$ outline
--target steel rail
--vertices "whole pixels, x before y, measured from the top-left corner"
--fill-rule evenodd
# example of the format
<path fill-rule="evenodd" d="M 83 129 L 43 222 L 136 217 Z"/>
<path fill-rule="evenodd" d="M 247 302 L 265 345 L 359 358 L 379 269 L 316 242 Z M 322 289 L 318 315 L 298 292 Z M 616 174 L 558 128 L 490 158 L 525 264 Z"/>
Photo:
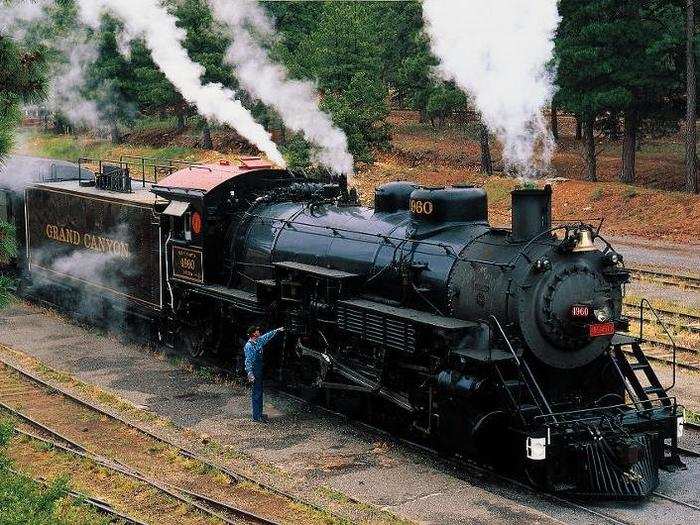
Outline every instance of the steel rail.
<path fill-rule="evenodd" d="M 0 355 L 0 363 L 13 370 L 29 380 L 43 387 L 58 393 L 74 402 L 137 431 L 153 439 L 176 449 L 180 455 L 199 462 L 225 474 L 235 482 L 246 481 L 265 490 L 333 517 L 342 522 L 347 521 L 347 518 L 317 504 L 268 484 L 238 471 L 232 469 L 215 460 L 208 459 L 194 451 L 153 432 L 143 426 L 130 421 L 116 413 L 94 404 L 79 397 L 63 388 L 51 384 L 40 377 L 9 362 Z M 0 343 L 0 348 L 8 352 L 14 352 L 12 348 Z"/>
<path fill-rule="evenodd" d="M 95 508 L 104 514 L 115 517 L 124 522 L 131 525 L 151 525 L 129 515 L 120 512 L 113 508 L 109 503 L 97 498 L 69 489 L 65 493 L 71 497 Z M 8 471 L 18 476 L 22 476 L 31 480 L 35 483 L 48 487 L 49 483 L 45 479 L 36 478 L 25 473 L 11 468 L 7 468 Z"/>
<path fill-rule="evenodd" d="M 652 494 L 653 496 L 664 499 L 691 509 L 698 511 L 700 511 L 700 506 L 695 505 L 672 497 L 658 491 L 654 491 Z"/>
<path fill-rule="evenodd" d="M 690 314 L 692 313 L 682 312 L 678 311 L 667 308 L 659 307 L 654 306 L 654 309 L 659 313 L 669 316 L 677 317 L 690 323 L 697 323 L 700 328 L 700 315 Z M 623 306 L 629 307 L 638 310 L 639 308 L 639 304 L 625 299 L 623 302 Z M 646 307 L 645 312 L 649 310 Z"/>
<path fill-rule="evenodd" d="M 60 443 L 17 428 L 14 428 L 15 432 L 77 456 L 91 461 L 106 468 L 137 480 L 155 488 L 171 497 L 191 506 L 210 516 L 215 517 L 230 525 L 237 525 L 239 521 L 227 518 L 192 500 L 195 499 L 220 508 L 240 518 L 265 525 L 280 525 L 274 521 L 224 502 L 188 490 L 173 484 L 152 479 L 140 472 L 117 461 L 87 451 L 79 444 L 70 438 L 59 437 L 66 445 Z M 37 421 L 23 414 L 22 420 L 55 436 L 61 435 Z M 14 415 L 18 413 L 13 410 Z"/>
<path fill-rule="evenodd" d="M 655 355 L 647 350 L 645 354 L 648 359 L 653 361 L 671 365 L 673 361 L 670 356 L 660 355 Z M 676 361 L 676 366 L 691 371 L 700 371 L 700 365 L 696 365 L 680 361 Z M 681 354 L 692 354 L 700 357 L 700 354 L 697 350 L 679 346 L 675 347 Z M 661 341 L 645 339 L 645 341 L 657 347 L 668 349 L 672 349 L 672 346 Z M 627 353 L 631 355 L 631 351 L 627 350 L 623 350 Z"/>
<path fill-rule="evenodd" d="M 682 447 L 677 445 L 676 449 L 681 453 L 687 456 L 692 457 L 700 458 L 700 452 Z"/>
<path fill-rule="evenodd" d="M 670 326 L 674 327 L 678 330 L 684 330 L 693 334 L 700 334 L 700 321 L 700 317 L 694 318 L 694 322 L 699 323 L 697 327 L 689 324 L 686 324 L 681 321 L 680 322 L 664 317 L 664 323 Z M 634 314 L 628 311 L 624 313 L 629 319 L 636 322 L 642 321 L 638 314 Z M 644 317 L 644 322 L 656 325 L 653 318 Z M 666 313 L 666 315 L 677 315 L 672 313 Z M 661 310 L 660 313 L 664 313 Z M 637 304 L 637 309 L 639 308 Z"/>
<path fill-rule="evenodd" d="M 646 280 L 669 286 L 682 287 L 695 290 L 700 290 L 700 276 L 689 275 L 685 274 L 677 274 L 656 270 L 634 266 L 628 266 L 627 268 L 633 275 Z"/>

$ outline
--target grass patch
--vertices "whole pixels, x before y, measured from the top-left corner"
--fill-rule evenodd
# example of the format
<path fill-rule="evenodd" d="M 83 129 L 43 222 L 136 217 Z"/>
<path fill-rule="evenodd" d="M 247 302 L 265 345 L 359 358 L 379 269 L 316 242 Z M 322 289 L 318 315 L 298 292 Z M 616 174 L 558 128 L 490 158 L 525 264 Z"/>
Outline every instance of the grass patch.
<path fill-rule="evenodd" d="M 55 135 L 48 133 L 36 133 L 28 142 L 28 147 L 32 153 L 41 156 L 74 162 L 82 157 L 118 160 L 122 156 L 126 155 L 150 157 L 162 160 L 181 159 L 196 160 L 202 152 L 196 149 L 172 145 L 163 147 L 134 146 L 123 144 L 116 145 L 104 140 L 87 137 L 68 135 Z"/>
<path fill-rule="evenodd" d="M 176 128 L 177 124 L 177 117 L 175 116 L 162 118 L 157 116 L 145 116 L 136 120 L 133 124 L 132 129 L 138 131 L 160 129 L 164 129 L 171 130 Z"/>
<path fill-rule="evenodd" d="M 331 500 L 343 504 L 347 504 L 351 502 L 347 495 L 337 490 L 324 486 L 320 486 L 318 490 L 323 496 Z"/>
<path fill-rule="evenodd" d="M 202 368 L 198 368 L 195 372 L 197 376 L 204 380 L 210 381 L 214 380 L 216 376 L 216 372 L 212 369 L 207 367 L 203 367 Z"/>
<path fill-rule="evenodd" d="M 697 413 L 689 409 L 685 408 L 684 411 L 684 416 L 685 420 L 693 424 L 700 425 L 700 414 Z"/>
<path fill-rule="evenodd" d="M 601 201 L 604 195 L 603 189 L 601 187 L 596 187 L 592 192 L 591 191 L 590 200 L 595 201 Z"/>
<path fill-rule="evenodd" d="M 6 420 L 0 423 L 0 524 L 67 525 L 72 524 L 95 525 L 107 525 L 111 521 L 78 500 L 74 500 L 67 495 L 69 488 L 68 479 L 64 477 L 57 478 L 47 486 L 36 483 L 28 477 L 13 471 L 12 461 L 7 457 L 6 448 L 13 433 L 12 427 Z"/>
<path fill-rule="evenodd" d="M 674 301 L 670 301 L 657 298 L 651 300 L 653 308 L 659 308 L 680 314 L 684 314 L 696 316 L 700 316 L 700 309 L 687 306 Z M 638 306 L 642 298 L 643 297 L 632 294 L 625 294 L 625 303 L 631 303 L 637 307 L 636 313 L 638 313 Z"/>
<path fill-rule="evenodd" d="M 623 198 L 628 201 L 630 200 L 638 195 L 638 189 L 632 186 L 626 186 L 622 193 Z"/>
<path fill-rule="evenodd" d="M 483 188 L 487 193 L 489 203 L 494 204 L 506 200 L 510 198 L 510 194 L 513 189 L 514 185 L 513 181 L 509 181 L 496 179 L 489 179 L 484 183 Z"/>

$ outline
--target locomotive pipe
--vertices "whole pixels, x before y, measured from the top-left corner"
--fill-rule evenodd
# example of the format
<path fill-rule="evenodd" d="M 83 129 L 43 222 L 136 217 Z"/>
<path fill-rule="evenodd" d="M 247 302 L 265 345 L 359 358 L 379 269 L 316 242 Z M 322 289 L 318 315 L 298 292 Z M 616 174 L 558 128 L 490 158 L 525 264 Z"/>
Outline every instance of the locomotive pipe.
<path fill-rule="evenodd" d="M 512 201 L 512 239 L 516 242 L 523 242 L 531 239 L 551 228 L 551 201 L 552 189 L 550 185 L 546 185 L 544 189 L 528 188 L 518 189 L 511 191 Z"/>

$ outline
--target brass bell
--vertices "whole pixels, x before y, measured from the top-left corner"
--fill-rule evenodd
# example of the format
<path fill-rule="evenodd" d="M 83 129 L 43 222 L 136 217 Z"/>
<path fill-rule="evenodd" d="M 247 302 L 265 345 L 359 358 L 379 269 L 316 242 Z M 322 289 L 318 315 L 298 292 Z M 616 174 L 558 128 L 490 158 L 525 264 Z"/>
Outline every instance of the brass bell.
<path fill-rule="evenodd" d="M 598 250 L 597 249 L 594 244 L 593 240 L 593 236 L 591 230 L 587 228 L 579 230 L 578 235 L 578 239 L 575 245 L 571 252 L 586 252 Z"/>

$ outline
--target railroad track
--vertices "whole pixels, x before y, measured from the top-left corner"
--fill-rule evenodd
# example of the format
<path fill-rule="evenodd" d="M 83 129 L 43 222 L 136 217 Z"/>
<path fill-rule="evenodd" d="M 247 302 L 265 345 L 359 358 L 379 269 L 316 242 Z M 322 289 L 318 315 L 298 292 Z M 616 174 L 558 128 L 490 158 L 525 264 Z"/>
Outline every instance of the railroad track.
<path fill-rule="evenodd" d="M 689 457 L 700 458 L 700 451 L 692 449 L 687 448 L 682 446 L 677 446 L 678 450 L 684 455 Z M 696 431 L 700 431 L 700 425 L 691 422 L 686 420 L 684 424 L 686 431 L 691 430 Z"/>
<path fill-rule="evenodd" d="M 70 497 L 94 508 L 101 513 L 112 518 L 112 521 L 117 521 L 126 525 L 150 525 L 129 515 L 120 512 L 115 509 L 106 501 L 78 492 L 69 489 L 66 493 Z M 23 476 L 26 478 L 31 479 L 34 483 L 48 487 L 49 483 L 44 479 L 33 477 L 8 467 L 8 471 L 18 476 Z"/>
<path fill-rule="evenodd" d="M 127 476 L 156 489 L 178 501 L 195 508 L 209 517 L 216 518 L 229 525 L 236 525 L 242 523 L 253 523 L 267 525 L 278 524 L 275 521 L 262 517 L 228 504 L 165 482 L 161 482 L 148 477 L 136 470 L 102 456 L 84 451 L 80 445 L 74 441 L 61 436 L 50 428 L 21 414 L 20 412 L 12 410 L 13 415 L 20 417 L 27 423 L 38 428 L 42 431 L 56 436 L 59 440 L 52 440 L 30 432 L 15 428 L 15 432 L 28 438 L 92 462 L 114 472 Z M 232 516 L 231 518 L 212 509 L 218 508 Z M 0 403 L 0 407 L 10 412 L 4 404 Z"/>
<path fill-rule="evenodd" d="M 463 471 L 483 476 L 487 475 L 504 483 L 509 484 L 522 490 L 529 490 L 542 495 L 551 501 L 569 506 L 613 525 L 630 525 L 630 522 L 607 513 L 602 510 L 591 507 L 586 501 L 545 491 L 525 481 L 502 474 L 489 467 L 468 459 L 460 457 L 445 457 L 436 450 L 417 442 L 396 436 L 385 430 L 362 421 L 355 420 L 342 413 L 325 407 L 312 404 L 306 400 L 288 392 L 276 389 L 276 392 L 300 402 L 314 407 L 334 416 L 350 421 L 354 425 L 362 427 L 373 434 L 379 434 L 385 439 L 396 442 L 408 447 L 422 455 L 429 455 L 432 460 L 450 468 L 450 472 L 458 478 L 468 482 L 474 482 L 459 473 Z M 700 506 L 679 500 L 659 491 L 653 491 L 652 497 L 665 500 L 700 513 Z"/>
<path fill-rule="evenodd" d="M 654 308 L 661 317 L 663 322 L 667 325 L 674 328 L 679 331 L 686 331 L 692 334 L 700 334 L 700 316 L 684 313 L 662 308 Z M 624 312 L 630 319 L 638 322 L 640 321 L 639 308 L 639 304 L 625 301 L 623 304 L 624 308 Z M 657 324 L 656 319 L 653 315 L 645 315 L 651 311 L 646 306 L 643 311 L 644 315 L 644 322 L 647 323 Z"/>
<path fill-rule="evenodd" d="M 131 468 L 119 462 L 88 451 L 80 444 L 48 426 L 9 406 L 0 401 L 0 408 L 43 433 L 49 434 L 55 439 L 51 439 L 17 428 L 13 429 L 16 433 L 26 437 L 80 458 L 88 460 L 100 466 L 112 471 L 134 479 L 157 490 L 178 501 L 196 509 L 211 518 L 216 518 L 229 525 L 235 525 L 241 523 L 251 523 L 263 525 L 278 525 L 276 522 L 235 506 L 208 497 L 169 483 L 156 480 L 145 475 L 137 469 Z M 222 514 L 214 509 L 219 509 L 227 514 Z"/>
<path fill-rule="evenodd" d="M 692 335 L 700 335 L 700 316 L 668 309 L 667 308 L 653 308 L 661 317 L 662 322 L 668 327 L 673 329 L 674 335 L 684 331 Z M 681 344 L 676 344 L 677 356 L 677 366 L 694 371 L 700 371 L 700 349 L 687 347 Z M 654 348 L 645 350 L 649 358 L 658 362 L 669 364 L 673 362 L 672 355 L 673 345 L 666 341 L 645 337 L 644 339 L 652 344 Z M 637 323 L 641 321 L 639 305 L 625 300 L 623 304 L 624 309 L 623 313 L 632 321 Z M 644 307 L 641 313 L 645 324 L 658 326 L 657 320 L 648 307 Z"/>
<path fill-rule="evenodd" d="M 436 451 L 426 446 L 394 435 L 382 429 L 361 421 L 354 420 L 342 413 L 315 404 L 285 391 L 277 390 L 277 392 L 332 415 L 351 421 L 355 425 L 361 426 L 372 433 L 380 435 L 389 440 L 398 442 L 424 454 L 429 453 L 432 459 L 451 467 L 451 472 L 456 473 L 459 478 L 466 479 L 458 473 L 462 470 L 479 475 L 488 475 L 523 489 L 533 490 L 554 502 L 563 504 L 586 513 L 608 523 L 623 525 L 630 523 L 589 506 L 583 501 L 567 498 L 556 494 L 543 492 L 526 482 L 500 474 L 489 468 L 458 458 L 444 458 Z M 138 425 L 130 422 L 118 415 L 95 405 L 48 383 L 41 378 L 14 365 L 0 358 L 0 363 L 15 371 L 28 380 L 40 386 L 63 396 L 110 419 L 117 421 L 151 438 L 175 448 L 183 456 L 200 462 L 224 473 L 236 481 L 245 480 L 281 496 L 288 498 L 331 515 L 342 520 L 343 518 L 317 505 L 242 474 L 216 462 L 208 460 L 200 455 Z M 209 361 L 191 360 L 194 365 L 209 368 L 225 377 L 233 375 L 233 370 L 216 365 Z M 700 507 L 674 498 L 665 494 L 658 492 L 653 496 L 699 512 Z M 62 437 L 56 441 L 43 438 L 45 443 L 61 448 Z M 199 494 L 183 492 L 179 495 L 187 501 L 191 498 L 198 498 Z M 130 521 L 129 516 L 119 516 L 128 523 L 143 524 L 137 520 Z M 105 512 L 110 513 L 110 506 L 98 500 L 95 502 L 106 507 Z M 215 506 L 222 502 L 209 499 L 210 504 Z M 120 468 L 119 464 L 108 465 L 105 468 Z M 276 523 L 263 517 L 264 521 L 255 523 Z M 12 350 L 1 344 L 0 348 Z M 73 443 L 73 447 L 81 445 Z"/>
<path fill-rule="evenodd" d="M 653 339 L 645 338 L 644 340 L 652 346 L 644 348 L 644 352 L 648 359 L 661 363 L 671 365 L 673 362 L 673 347 L 670 343 Z M 700 371 L 700 352 L 699 350 L 676 344 L 676 366 L 691 371 Z M 625 352 L 631 354 L 631 351 L 624 350 Z M 627 335 L 635 336 L 633 333 Z"/>
<path fill-rule="evenodd" d="M 691 290 L 700 290 L 700 276 L 685 274 L 677 274 L 633 266 L 626 267 L 632 275 L 642 280 L 650 281 L 669 286 L 679 287 Z"/>
<path fill-rule="evenodd" d="M 111 470 L 117 471 L 126 476 L 138 478 L 144 483 L 154 486 L 164 493 L 221 520 L 225 523 L 250 523 L 270 525 L 277 525 L 276 521 L 256 514 L 246 509 L 148 477 L 138 470 L 89 452 L 83 446 L 52 428 L 39 422 L 16 408 L 0 401 L 0 407 L 22 420 L 27 424 L 49 434 L 51 438 L 34 436 L 34 439 L 41 439 L 77 456 L 81 454 Z M 203 456 L 139 425 L 131 422 L 111 411 L 102 408 L 44 380 L 40 377 L 0 358 L 0 364 L 20 375 L 26 382 L 36 385 L 39 389 L 59 396 L 120 424 L 164 445 L 174 448 L 181 456 L 198 462 L 210 469 L 223 473 L 235 483 L 245 481 L 292 502 L 317 510 L 342 522 L 348 520 L 316 504 L 260 481 Z M 14 391 L 6 391 L 6 395 L 20 397 L 31 393 L 18 389 Z M 235 517 L 229 519 L 222 511 Z M 0 344 L 0 348 L 12 350 L 5 346 Z M 0 400 L 4 396 L 0 392 Z"/>

